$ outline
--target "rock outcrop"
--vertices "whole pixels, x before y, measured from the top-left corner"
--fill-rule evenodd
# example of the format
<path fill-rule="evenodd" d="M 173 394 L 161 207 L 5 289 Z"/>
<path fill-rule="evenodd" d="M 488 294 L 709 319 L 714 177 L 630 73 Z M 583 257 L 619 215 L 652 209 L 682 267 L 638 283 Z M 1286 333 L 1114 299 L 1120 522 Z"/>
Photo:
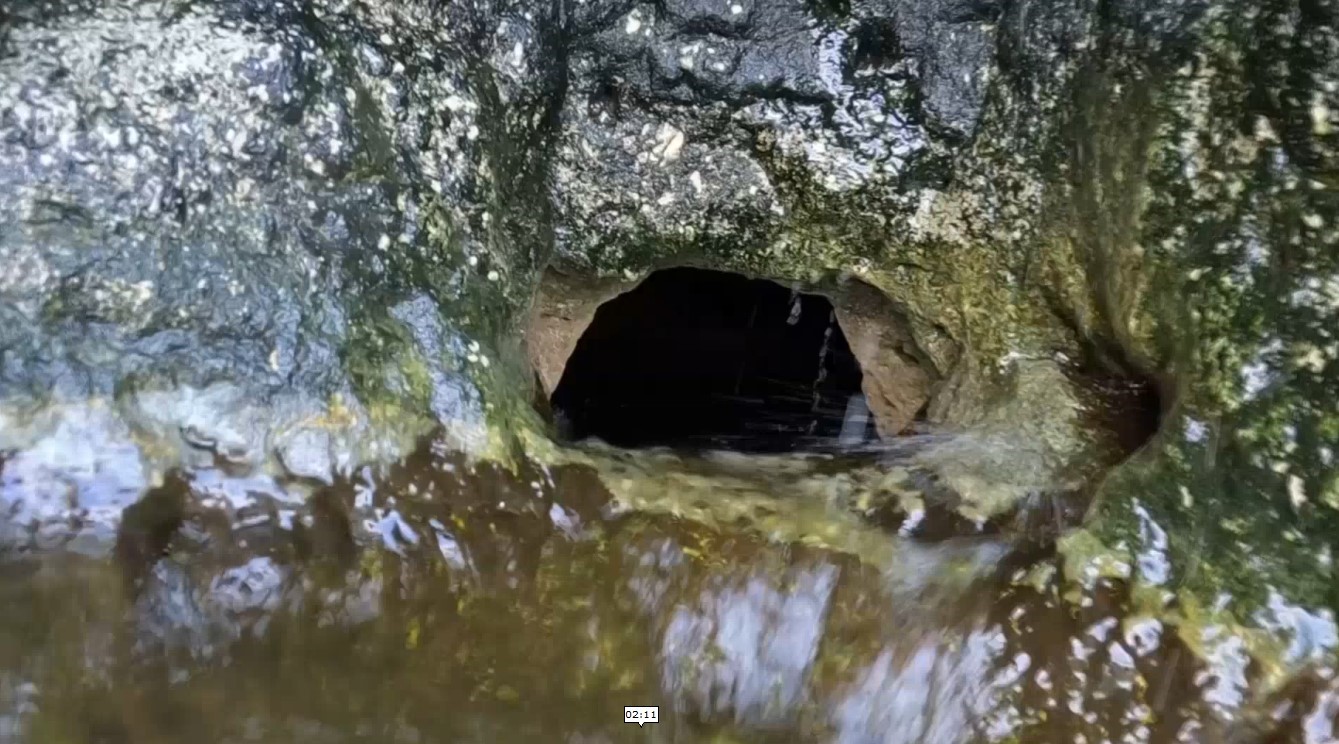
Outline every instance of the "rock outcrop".
<path fill-rule="evenodd" d="M 1339 12 L 1332 3 L 1279 0 L 1032 2 L 980 0 L 701 0 L 451 3 L 368 0 L 53 3 L 19 0 L 0 22 L 0 529 L 6 551 L 104 545 L 122 511 L 173 467 L 214 467 L 300 487 L 396 460 L 423 431 L 444 427 L 452 447 L 483 455 L 508 452 L 512 430 L 532 428 L 531 379 L 548 386 L 591 304 L 664 266 L 692 265 L 781 280 L 832 296 L 869 287 L 896 321 L 834 302 L 876 373 L 867 397 L 888 422 L 925 407 L 934 424 L 969 432 L 986 450 L 947 450 L 962 483 L 1009 482 L 1001 509 L 1036 490 L 1090 488 L 1097 496 L 1087 526 L 1065 543 L 1077 578 L 1116 574 L 1165 593 L 1152 611 L 1176 623 L 1226 594 L 1215 618 L 1249 625 L 1273 595 L 1312 608 L 1335 608 L 1334 536 L 1339 533 L 1339 130 Z M 1107 472 L 1083 382 L 1103 376 L 1155 384 L 1165 407 L 1160 433 L 1132 459 Z M 547 266 L 584 294 L 571 316 L 540 281 Z M 536 313 L 552 334 L 520 338 Z"/>

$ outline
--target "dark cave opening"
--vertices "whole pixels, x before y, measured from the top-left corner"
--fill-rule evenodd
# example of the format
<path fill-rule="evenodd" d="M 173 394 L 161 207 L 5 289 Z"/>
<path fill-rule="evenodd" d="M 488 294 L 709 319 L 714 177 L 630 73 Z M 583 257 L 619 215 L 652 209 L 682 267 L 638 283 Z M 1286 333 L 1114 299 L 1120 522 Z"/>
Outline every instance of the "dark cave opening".
<path fill-rule="evenodd" d="M 773 282 L 730 273 L 677 267 L 655 272 L 637 287 L 601 305 L 567 363 L 550 400 L 562 436 L 575 440 L 595 437 L 615 446 L 719 447 L 751 452 L 774 452 L 817 448 L 825 442 L 872 437 L 873 425 L 861 395 L 861 371 L 827 298 L 793 291 Z"/>

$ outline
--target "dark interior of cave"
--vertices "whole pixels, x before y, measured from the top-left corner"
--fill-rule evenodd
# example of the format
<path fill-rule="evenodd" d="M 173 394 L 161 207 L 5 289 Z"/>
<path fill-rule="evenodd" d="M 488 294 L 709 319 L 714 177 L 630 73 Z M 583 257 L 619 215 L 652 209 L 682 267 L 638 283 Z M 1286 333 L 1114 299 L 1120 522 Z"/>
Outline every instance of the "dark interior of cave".
<path fill-rule="evenodd" d="M 602 305 L 577 345 L 550 400 L 561 436 L 575 441 L 592 436 L 619 447 L 667 446 L 691 448 L 718 447 L 758 453 L 820 448 L 841 433 L 848 404 L 861 390 L 861 371 L 835 319 L 831 303 L 822 296 L 795 292 L 776 283 L 729 273 L 677 267 L 656 272 L 632 290 Z M 873 424 L 857 425 L 861 436 L 872 436 Z"/>

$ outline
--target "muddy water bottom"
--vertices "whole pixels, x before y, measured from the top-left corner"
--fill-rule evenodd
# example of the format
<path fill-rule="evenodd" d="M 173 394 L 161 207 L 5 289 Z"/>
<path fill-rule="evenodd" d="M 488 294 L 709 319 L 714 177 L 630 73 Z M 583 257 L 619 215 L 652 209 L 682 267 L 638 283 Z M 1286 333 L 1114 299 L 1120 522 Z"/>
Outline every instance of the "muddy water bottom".
<path fill-rule="evenodd" d="M 641 488 L 668 460 L 628 455 L 581 465 L 472 466 L 429 443 L 396 467 L 319 487 L 206 470 L 176 475 L 124 513 L 115 544 L 106 554 L 9 558 L 0 572 L 0 738 L 45 742 L 831 741 L 896 742 L 1191 740 L 1222 727 L 1204 675 L 1174 634 L 1132 614 L 1118 587 L 1102 585 L 1078 602 L 1059 597 L 1052 555 L 984 533 L 925 539 L 856 518 L 840 503 L 784 486 L 842 474 L 832 459 L 750 460 L 735 456 L 678 458 L 679 470 L 694 477 L 689 508 L 676 508 L 674 495 Z M 715 482 L 723 499 L 753 495 L 766 509 L 717 514 L 702 502 Z M 622 722 L 624 705 L 659 705 L 660 722 L 640 727 Z M 673 491 L 688 481 L 678 476 L 657 482 Z M 615 496 L 610 481 L 637 497 Z"/>

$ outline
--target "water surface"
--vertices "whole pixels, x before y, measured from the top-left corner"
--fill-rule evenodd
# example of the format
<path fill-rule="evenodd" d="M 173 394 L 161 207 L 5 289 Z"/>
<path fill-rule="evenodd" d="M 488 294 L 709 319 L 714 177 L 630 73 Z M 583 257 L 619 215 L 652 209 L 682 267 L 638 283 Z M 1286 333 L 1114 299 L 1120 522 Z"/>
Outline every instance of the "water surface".
<path fill-rule="evenodd" d="M 429 443 L 381 476 L 368 471 L 328 487 L 208 470 L 176 475 L 126 512 L 113 549 L 105 554 L 16 558 L 0 565 L 0 696 L 6 735 L 51 742 L 823 741 L 849 742 L 1068 741 L 1210 741 L 1231 730 L 1250 682 L 1244 649 L 1218 650 L 1218 664 L 1205 667 L 1177 634 L 1145 614 L 1117 583 L 1097 582 L 1090 594 L 1062 598 L 1050 549 L 982 524 L 912 511 L 888 501 L 887 458 L 629 451 L 586 446 L 566 465 L 471 465 Z M 661 722 L 640 728 L 621 722 L 624 705 L 659 705 Z"/>

